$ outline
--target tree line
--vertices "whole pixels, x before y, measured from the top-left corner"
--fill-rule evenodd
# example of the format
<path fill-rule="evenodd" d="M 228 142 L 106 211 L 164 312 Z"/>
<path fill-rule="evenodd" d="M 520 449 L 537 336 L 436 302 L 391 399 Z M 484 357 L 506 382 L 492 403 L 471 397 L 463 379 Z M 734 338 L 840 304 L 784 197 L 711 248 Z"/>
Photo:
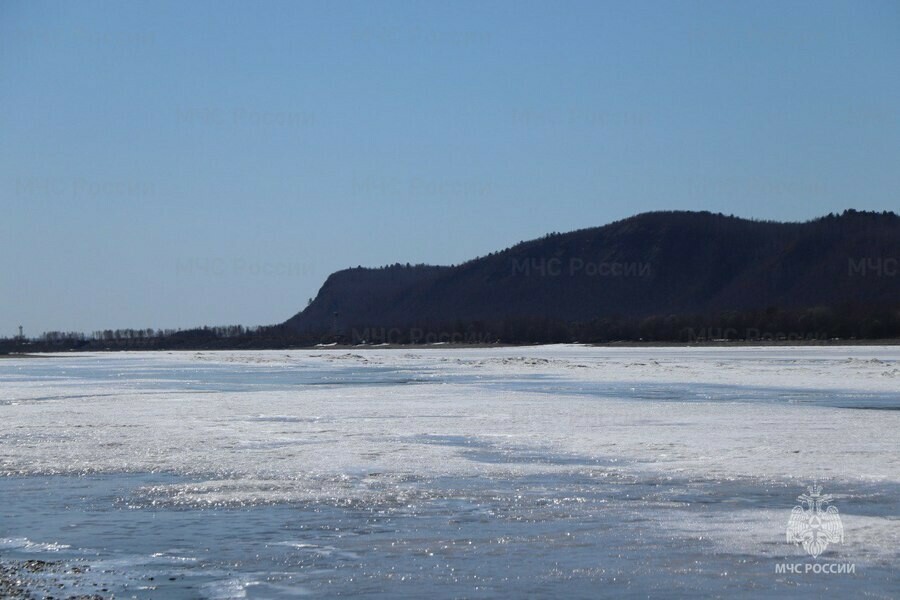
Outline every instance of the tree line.
<path fill-rule="evenodd" d="M 238 325 L 177 329 L 111 329 L 95 331 L 90 336 L 79 332 L 47 332 L 35 338 L 0 338 L 0 353 L 24 352 L 145 350 L 284 349 L 334 343 L 352 345 L 453 343 L 462 344 L 499 344 L 650 342 L 698 343 L 724 341 L 771 342 L 809 341 L 830 342 L 854 340 L 900 339 L 900 307 L 845 306 L 793 309 L 773 308 L 691 315 L 657 315 L 641 318 L 609 316 L 582 322 L 572 322 L 540 317 L 512 317 L 493 321 L 415 322 L 403 327 L 361 323 L 315 332 L 301 332 L 284 325 L 249 327 Z"/>

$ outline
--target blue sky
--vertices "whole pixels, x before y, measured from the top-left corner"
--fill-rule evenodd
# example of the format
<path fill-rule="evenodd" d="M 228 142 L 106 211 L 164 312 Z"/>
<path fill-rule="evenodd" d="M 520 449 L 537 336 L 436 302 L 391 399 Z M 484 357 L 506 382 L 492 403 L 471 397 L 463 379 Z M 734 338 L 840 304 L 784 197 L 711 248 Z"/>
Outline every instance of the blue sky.
<path fill-rule="evenodd" d="M 778 220 L 802 220 L 847 208 L 890 210 L 900 209 L 900 4 L 893 2 L 167 2 L 52 2 L 4 0 L 0 3 L 0 231 L 0 334 L 12 334 L 19 323 L 32 335 L 47 330 L 275 323 L 299 311 L 332 270 L 397 262 L 453 264 L 545 233 L 593 226 L 652 209 L 696 209 Z"/>

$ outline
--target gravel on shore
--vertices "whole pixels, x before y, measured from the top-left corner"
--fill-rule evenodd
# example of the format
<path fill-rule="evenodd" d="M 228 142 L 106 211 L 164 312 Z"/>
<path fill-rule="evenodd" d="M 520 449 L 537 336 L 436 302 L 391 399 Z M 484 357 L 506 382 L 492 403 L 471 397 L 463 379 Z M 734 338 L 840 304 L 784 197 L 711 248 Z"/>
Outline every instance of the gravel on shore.
<path fill-rule="evenodd" d="M 106 600 L 107 596 L 98 593 L 84 594 L 72 594 L 66 591 L 83 574 L 88 571 L 89 567 L 72 566 L 59 561 L 27 560 L 12 560 L 0 559 L 0 598 L 12 600 Z"/>

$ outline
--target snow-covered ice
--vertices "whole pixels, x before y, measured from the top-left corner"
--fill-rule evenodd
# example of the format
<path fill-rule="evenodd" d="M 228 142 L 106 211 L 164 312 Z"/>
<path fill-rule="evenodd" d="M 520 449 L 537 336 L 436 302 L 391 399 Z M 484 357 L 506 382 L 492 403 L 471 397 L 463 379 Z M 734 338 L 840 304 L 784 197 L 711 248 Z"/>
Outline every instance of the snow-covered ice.
<path fill-rule="evenodd" d="M 819 579 L 774 574 L 777 561 L 804 562 L 808 557 L 784 541 L 785 524 L 798 495 L 816 480 L 825 486 L 843 515 L 846 540 L 821 557 L 857 564 L 854 576 L 829 578 L 829 589 L 891 595 L 900 531 L 896 518 L 900 485 L 900 347 L 604 348 L 569 345 L 514 348 L 343 349 L 327 348 L 293 351 L 72 354 L 0 360 L 0 492 L 32 499 L 35 486 L 115 513 L 117 527 L 145 524 L 147 513 L 181 521 L 189 563 L 161 565 L 159 557 L 180 544 L 166 538 L 140 548 L 122 581 L 149 565 L 188 574 L 209 597 L 277 597 L 300 591 L 417 596 L 426 584 L 445 585 L 446 595 L 538 594 L 558 589 L 569 595 L 719 593 L 821 593 Z M 4 516 L 0 554 L 47 545 L 69 555 L 120 553 L 113 530 L 82 538 L 64 530 L 65 509 L 30 518 L 31 505 L 21 499 Z M 200 523 L 210 511 L 230 515 L 243 543 L 263 545 L 267 559 L 230 572 L 222 567 L 230 551 L 210 549 L 208 542 L 225 534 Z M 339 521 L 345 530 L 374 529 L 370 534 L 333 535 Z M 337 571 L 357 578 L 331 585 Z M 278 527 L 287 513 L 299 529 Z"/>

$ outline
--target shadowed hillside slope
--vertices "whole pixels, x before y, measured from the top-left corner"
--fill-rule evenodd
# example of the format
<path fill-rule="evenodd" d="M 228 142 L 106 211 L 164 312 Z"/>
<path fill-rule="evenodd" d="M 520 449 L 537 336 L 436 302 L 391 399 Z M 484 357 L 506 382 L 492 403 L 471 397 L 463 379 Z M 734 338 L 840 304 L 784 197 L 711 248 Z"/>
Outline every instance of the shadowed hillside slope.
<path fill-rule="evenodd" d="M 703 212 L 659 212 L 643 214 L 603 226 L 561 234 L 552 234 L 452 267 L 398 265 L 377 269 L 357 268 L 336 272 L 328 278 L 311 305 L 285 323 L 293 331 L 346 336 L 365 329 L 422 327 L 433 330 L 484 328 L 487 323 L 497 330 L 512 322 L 533 321 L 562 324 L 597 322 L 606 319 L 633 320 L 767 310 L 795 311 L 812 308 L 851 311 L 900 310 L 900 217 L 894 214 L 848 211 L 803 223 L 762 222 Z"/>

